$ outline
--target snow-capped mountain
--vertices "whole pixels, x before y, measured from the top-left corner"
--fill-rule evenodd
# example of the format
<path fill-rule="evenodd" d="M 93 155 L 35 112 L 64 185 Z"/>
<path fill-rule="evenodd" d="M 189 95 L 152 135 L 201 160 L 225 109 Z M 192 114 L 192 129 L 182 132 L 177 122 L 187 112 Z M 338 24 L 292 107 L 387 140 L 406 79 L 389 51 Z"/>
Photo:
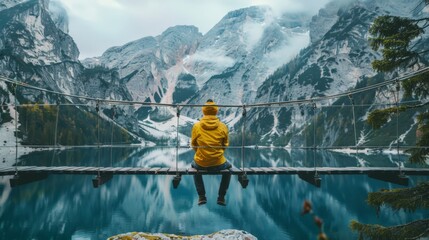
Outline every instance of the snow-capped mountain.
<path fill-rule="evenodd" d="M 270 7 L 251 7 L 230 12 L 205 35 L 199 33 L 197 28 L 192 26 L 178 26 L 169 28 L 160 35 L 155 37 L 145 37 L 118 47 L 113 47 L 109 49 L 99 57 L 87 59 L 82 62 L 87 66 L 103 66 L 118 70 L 121 79 L 123 79 L 134 101 L 201 104 L 209 98 L 214 98 L 219 104 L 240 104 L 253 102 L 258 88 L 266 77 L 273 73 L 275 69 L 284 64 L 309 43 L 308 24 L 310 20 L 310 16 L 303 14 L 276 16 Z M 140 126 L 144 132 L 152 132 L 153 120 L 159 122 L 160 118 L 166 121 L 171 119 L 175 114 L 175 109 L 154 109 L 143 107 L 136 112 L 141 122 Z M 201 114 L 200 109 L 184 108 L 182 114 L 196 120 Z M 238 115 L 236 111 L 227 111 L 222 115 L 228 118 L 231 124 Z"/>
<path fill-rule="evenodd" d="M 78 61 L 79 51 L 73 39 L 68 35 L 67 16 L 62 6 L 57 2 L 51 2 L 47 0 L 29 0 L 25 1 L 2 1 L 0 16 L 0 71 L 2 76 L 22 81 L 31 85 L 69 94 L 81 95 L 104 99 L 128 100 L 132 97 L 119 78 L 117 72 L 101 67 L 87 69 Z M 10 103 L 16 97 L 19 103 L 31 102 L 48 103 L 60 102 L 65 103 L 69 102 L 94 104 L 74 98 L 66 98 L 29 89 L 17 87 L 17 97 L 8 85 L 2 83 L 0 99 L 3 104 Z M 88 109 L 78 108 L 74 114 L 82 113 L 84 117 Z M 11 106 L 10 109 L 2 109 L 1 113 L 7 115 L 13 111 Z M 5 119 L 13 119 L 15 116 L 10 116 Z M 26 110 L 21 108 L 20 112 Z"/>
<path fill-rule="evenodd" d="M 180 74 L 183 72 L 182 59 L 187 55 L 195 51 L 199 40 L 202 36 L 196 27 L 190 26 L 176 26 L 168 29 L 159 36 L 155 37 L 146 37 L 129 43 L 119 47 L 113 47 L 109 49 L 100 57 L 87 60 L 83 62 L 88 66 L 97 64 L 111 68 L 117 69 L 121 78 L 125 80 L 127 87 L 131 94 L 133 100 L 138 101 L 160 102 L 162 100 L 171 103 L 174 90 Z"/>
<path fill-rule="evenodd" d="M 368 30 L 374 19 L 380 15 L 390 14 L 411 17 L 413 8 L 420 3 L 416 1 L 350 1 L 346 3 L 330 3 L 315 16 L 310 24 L 310 33 L 312 44 L 300 52 L 298 56 L 290 62 L 280 68 L 264 82 L 258 90 L 255 102 L 262 103 L 305 99 L 336 94 L 364 86 L 383 79 L 383 75 L 376 73 L 371 66 L 371 62 L 381 56 L 370 48 L 368 40 L 369 35 Z M 249 127 L 269 143 L 273 143 L 281 145 L 323 145 L 327 146 L 338 145 L 354 145 L 353 134 L 353 119 L 350 106 L 347 110 L 334 110 L 330 107 L 335 100 L 337 105 L 350 105 L 350 99 L 342 98 L 318 103 L 315 110 L 311 104 L 281 108 L 253 109 L 249 117 Z M 358 141 L 369 141 L 387 129 L 375 133 L 365 122 L 368 112 L 377 107 L 360 108 L 357 112 L 356 121 Z M 416 131 L 410 131 L 415 125 L 414 118 L 410 115 L 403 114 L 404 121 L 399 134 L 406 134 L 411 142 Z M 364 96 L 354 96 L 357 102 L 369 104 L 392 99 L 380 99 L 379 96 L 385 92 L 369 92 Z M 394 135 L 376 141 L 390 144 L 398 139 Z M 315 123 L 313 116 L 318 115 Z M 392 78 L 391 74 L 386 79 Z"/>
<path fill-rule="evenodd" d="M 108 49 L 102 56 L 84 60 L 84 64 L 88 66 L 100 65 L 118 69 L 121 78 L 127 82 L 127 87 L 132 96 L 133 100 L 153 102 L 201 104 L 211 97 L 221 104 L 240 104 L 253 102 L 258 88 L 267 77 L 293 57 L 304 47 L 309 43 L 309 37 L 308 24 L 311 16 L 300 14 L 276 16 L 270 7 L 250 7 L 228 13 L 225 17 L 208 32 L 202 36 L 194 26 L 178 26 L 167 29 L 164 33 L 156 37 L 146 37 L 121 46 Z M 185 108 L 182 113 L 195 119 L 201 115 L 199 110 Z M 236 115 L 235 111 L 230 111 L 223 115 L 232 121 Z"/>
<path fill-rule="evenodd" d="M 196 52 L 185 59 L 185 66 L 189 73 L 196 77 L 200 89 L 188 103 L 199 104 L 203 103 L 209 98 L 215 99 L 221 104 L 244 104 L 254 102 L 256 91 L 267 77 L 276 69 L 290 60 L 303 48 L 309 44 L 308 24 L 310 16 L 303 14 L 277 16 L 270 7 L 251 7 L 230 12 L 203 37 Z M 196 113 L 190 115 L 197 118 Z M 236 112 L 234 108 L 229 112 Z M 225 117 L 230 114 L 226 113 Z"/>
<path fill-rule="evenodd" d="M 0 4 L 0 11 L 5 9 L 10 8 L 14 6 L 23 2 L 28 1 L 26 0 L 3 0 Z"/>
<path fill-rule="evenodd" d="M 380 55 L 368 46 L 368 30 L 375 17 L 384 14 L 411 16 L 419 0 L 335 1 L 331 2 L 314 17 L 302 13 L 277 15 L 268 7 L 250 7 L 230 12 L 217 23 L 210 31 L 203 35 L 193 26 L 176 26 L 168 28 L 159 36 L 142 38 L 120 46 L 110 48 L 101 56 L 79 61 L 79 51 L 73 40 L 68 34 L 68 16 L 60 3 L 46 0 L 8 0 L 0 2 L 0 68 L 2 75 L 55 91 L 103 99 L 130 100 L 143 102 L 203 104 L 210 97 L 220 104 L 243 104 L 273 102 L 302 99 L 335 94 L 366 85 L 370 81 L 381 81 L 383 76 L 373 71 L 370 63 Z M 303 136 L 309 134 L 314 113 L 323 115 L 315 122 L 320 130 L 316 140 L 322 145 L 329 145 L 340 142 L 350 145 L 351 114 L 342 110 L 321 112 L 321 106 L 329 107 L 333 101 L 321 102 L 316 110 L 308 106 L 296 106 L 285 108 L 248 109 L 247 128 L 252 129 L 253 138 L 279 145 L 301 145 L 309 143 Z M 152 141 L 173 139 L 176 131 L 175 108 L 136 106 L 118 107 L 117 122 L 132 132 Z M 199 109 L 185 108 L 181 111 L 181 142 L 186 142 L 193 122 L 202 115 Z M 21 88 L 18 101 L 51 102 L 57 101 L 55 96 Z M 221 118 L 229 124 L 234 135 L 240 127 L 241 109 L 230 108 L 221 110 Z M 378 134 L 363 125 L 370 107 L 357 112 L 357 124 L 360 140 L 375 139 Z M 11 90 L 2 84 L 0 101 L 8 103 L 12 100 Z M 374 102 L 386 100 L 376 92 L 365 99 Z M 411 115 L 407 126 L 400 131 L 411 133 L 411 129 L 415 124 Z M 105 106 L 101 114 L 107 120 L 111 106 Z M 69 97 L 60 101 L 83 102 Z M 347 99 L 338 99 L 337 103 L 349 104 Z M 83 112 L 94 111 L 90 109 L 79 109 Z"/>

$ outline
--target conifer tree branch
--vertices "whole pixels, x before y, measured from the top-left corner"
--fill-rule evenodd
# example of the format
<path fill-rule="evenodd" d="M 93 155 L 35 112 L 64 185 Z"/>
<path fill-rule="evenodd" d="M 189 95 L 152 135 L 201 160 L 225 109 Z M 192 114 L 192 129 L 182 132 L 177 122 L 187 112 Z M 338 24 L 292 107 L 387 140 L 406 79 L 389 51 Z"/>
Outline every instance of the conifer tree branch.
<path fill-rule="evenodd" d="M 427 219 L 414 221 L 403 225 L 394 226 L 390 227 L 384 227 L 380 225 L 374 224 L 363 224 L 356 221 L 351 221 L 350 226 L 351 229 L 359 232 L 359 239 L 384 240 L 389 240 L 393 239 L 400 240 L 417 239 L 428 236 L 429 230 L 429 219 Z"/>
<path fill-rule="evenodd" d="M 402 209 L 408 211 L 414 211 L 419 208 L 424 208 L 429 209 L 429 182 L 424 182 L 412 188 L 397 189 L 389 190 L 382 190 L 379 192 L 374 192 L 369 194 L 367 200 L 368 204 L 377 208 L 378 209 L 383 205 L 387 205 L 393 209 L 398 210 Z"/>

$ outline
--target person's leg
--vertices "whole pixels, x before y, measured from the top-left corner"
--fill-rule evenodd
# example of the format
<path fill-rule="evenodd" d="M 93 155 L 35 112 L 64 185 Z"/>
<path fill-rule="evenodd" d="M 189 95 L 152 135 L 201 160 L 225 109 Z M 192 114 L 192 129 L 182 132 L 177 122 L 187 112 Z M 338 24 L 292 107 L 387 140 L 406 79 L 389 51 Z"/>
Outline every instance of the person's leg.
<path fill-rule="evenodd" d="M 231 175 L 230 173 L 226 173 L 222 174 L 222 177 L 220 185 L 218 195 L 219 193 L 219 197 L 224 197 L 226 194 L 230 183 Z"/>
<path fill-rule="evenodd" d="M 217 203 L 224 206 L 226 205 L 225 196 L 226 194 L 230 183 L 231 175 L 230 173 L 223 173 L 222 176 L 221 182 L 219 188 L 218 194 L 218 198 Z M 225 162 L 222 166 L 222 170 L 224 169 L 228 169 L 232 167 L 230 163 L 229 162 Z"/>
<path fill-rule="evenodd" d="M 198 204 L 199 205 L 205 204 L 207 201 L 205 195 L 205 189 L 203 179 L 201 174 L 195 174 L 194 177 L 194 181 L 197 192 L 199 197 Z"/>
<path fill-rule="evenodd" d="M 196 174 L 192 177 L 194 177 L 194 183 L 199 197 L 198 204 L 199 205 L 205 204 L 207 201 L 205 195 L 205 189 L 203 179 L 201 174 Z M 200 167 L 193 162 L 192 164 L 191 164 L 193 168 L 199 169 Z"/>

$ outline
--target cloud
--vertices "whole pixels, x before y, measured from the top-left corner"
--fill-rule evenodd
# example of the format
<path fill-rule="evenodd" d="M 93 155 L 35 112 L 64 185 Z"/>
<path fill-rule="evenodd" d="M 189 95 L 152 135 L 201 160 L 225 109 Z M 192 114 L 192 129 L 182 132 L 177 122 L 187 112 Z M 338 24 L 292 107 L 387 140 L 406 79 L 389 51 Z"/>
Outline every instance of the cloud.
<path fill-rule="evenodd" d="M 219 68 L 219 70 L 222 70 L 229 67 L 233 66 L 235 62 L 235 60 L 230 57 L 226 56 L 225 52 L 223 50 L 210 48 L 202 51 L 199 51 L 193 55 L 192 54 L 191 61 L 208 63 Z"/>
<path fill-rule="evenodd" d="M 266 5 L 270 6 L 276 11 L 282 13 L 300 12 L 304 12 L 312 14 L 316 14 L 318 10 L 328 3 L 331 0 L 252 0 L 252 5 Z"/>
<path fill-rule="evenodd" d="M 255 5 L 267 5 L 272 7 L 275 11 L 280 12 L 311 11 L 311 13 L 316 13 L 318 9 L 324 5 L 328 0 L 302 0 L 300 1 L 292 0 L 211 0 L 204 1 L 198 0 L 84 0 L 52 0 L 61 2 L 65 7 L 69 15 L 70 21 L 70 34 L 74 39 L 80 50 L 81 54 L 80 58 L 92 57 L 101 55 L 109 47 L 122 45 L 128 42 L 147 36 L 156 36 L 160 34 L 169 27 L 177 25 L 193 25 L 199 28 L 200 32 L 205 33 L 211 29 L 218 21 L 230 11 Z"/>
<path fill-rule="evenodd" d="M 276 69 L 295 57 L 299 52 L 301 50 L 308 46 L 310 42 L 309 31 L 304 33 L 296 33 L 289 38 L 287 43 L 269 54 L 268 55 L 265 62 L 269 62 L 270 64 L 269 68 L 271 69 L 267 72 L 274 72 Z"/>

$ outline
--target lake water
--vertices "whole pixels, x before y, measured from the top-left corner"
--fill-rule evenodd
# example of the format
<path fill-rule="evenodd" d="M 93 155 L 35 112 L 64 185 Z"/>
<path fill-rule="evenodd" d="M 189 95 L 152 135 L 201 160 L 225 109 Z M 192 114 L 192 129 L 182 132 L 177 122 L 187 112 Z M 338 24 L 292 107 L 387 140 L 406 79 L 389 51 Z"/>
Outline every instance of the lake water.
<path fill-rule="evenodd" d="M 203 206 L 197 206 L 197 196 L 193 182 L 192 176 L 183 176 L 178 189 L 173 189 L 171 181 L 174 176 L 118 175 L 104 185 L 96 189 L 92 187 L 92 176 L 80 175 L 51 175 L 45 180 L 10 189 L 8 177 L 0 177 L 0 239 L 103 239 L 116 234 L 134 231 L 171 233 L 184 235 L 207 234 L 224 229 L 241 229 L 249 232 L 259 239 L 317 239 L 318 230 L 310 215 L 301 215 L 303 200 L 309 200 L 313 205 L 314 211 L 324 222 L 324 230 L 330 239 L 356 239 L 358 235 L 350 230 L 349 224 L 352 219 L 365 223 L 375 223 L 385 225 L 403 224 L 410 221 L 429 217 L 429 211 L 418 211 L 414 213 L 395 212 L 383 207 L 378 217 L 374 208 L 367 205 L 365 201 L 368 193 L 382 189 L 396 188 L 400 186 L 372 179 L 364 175 L 348 175 L 322 176 L 322 187 L 317 188 L 294 175 L 249 176 L 250 182 L 246 189 L 242 189 L 236 176 L 232 177 L 227 197 L 227 207 L 216 205 L 217 191 L 221 176 L 204 176 L 207 193 L 208 203 Z M 153 148 L 135 149 L 104 148 L 100 150 L 88 149 L 75 149 L 58 152 L 46 151 L 38 151 L 21 157 L 18 165 L 63 166 L 116 166 L 139 167 L 143 166 L 176 167 L 175 148 Z M 284 149 L 246 149 L 244 166 L 336 166 L 397 166 L 398 162 L 406 165 L 407 156 L 376 154 L 372 155 L 336 153 L 327 151 L 305 152 L 296 150 L 291 152 Z M 190 150 L 180 150 L 178 167 L 186 167 L 190 165 L 194 153 Z M 241 153 L 239 149 L 227 149 L 227 158 L 237 167 L 241 167 Z M 415 177 L 410 177 L 410 186 L 414 186 L 420 182 L 429 180 L 429 177 Z M 12 163 L 5 161 L 2 166 Z"/>

